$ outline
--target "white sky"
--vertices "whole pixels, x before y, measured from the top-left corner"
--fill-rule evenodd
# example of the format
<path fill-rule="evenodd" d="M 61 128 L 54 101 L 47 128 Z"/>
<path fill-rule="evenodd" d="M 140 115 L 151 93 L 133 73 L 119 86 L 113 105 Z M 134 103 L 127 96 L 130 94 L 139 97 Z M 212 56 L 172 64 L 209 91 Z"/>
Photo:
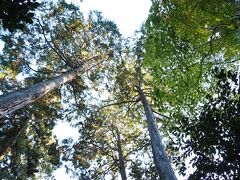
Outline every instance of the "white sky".
<path fill-rule="evenodd" d="M 91 10 L 97 10 L 102 12 L 104 17 L 115 22 L 120 30 L 121 33 L 126 37 L 133 35 L 134 31 L 138 30 L 142 24 L 146 19 L 148 15 L 149 7 L 150 9 L 151 1 L 149 0 L 83 0 L 82 4 L 79 0 L 65 0 L 68 2 L 72 2 L 80 5 L 80 7 L 82 11 L 86 16 L 90 9 Z M 3 47 L 3 43 L 0 42 L 0 53 Z"/>
<path fill-rule="evenodd" d="M 149 0 L 84 0 L 80 5 L 81 10 L 85 13 L 86 15 L 89 10 L 98 10 L 102 12 L 104 17 L 115 22 L 119 28 L 121 33 L 126 37 L 133 35 L 134 31 L 139 29 L 142 23 L 146 20 L 151 3 L 151 1 Z M 67 1 L 75 2 L 79 2 L 79 0 L 69 0 Z"/>
<path fill-rule="evenodd" d="M 86 16 L 90 10 L 96 10 L 101 11 L 103 16 L 108 19 L 114 21 L 117 25 L 121 33 L 126 37 L 133 35 L 135 31 L 139 29 L 143 22 L 146 20 L 151 3 L 151 0 L 84 0 L 80 5 L 81 10 Z M 59 123 L 57 127 L 54 131 L 54 135 L 55 134 L 61 139 L 72 137 L 76 138 L 77 134 L 77 131 L 69 126 L 67 123 Z M 54 172 L 56 180 L 74 180 L 65 173 L 65 168 L 60 168 Z M 77 0 L 67 0 L 67 2 L 71 2 L 78 3 L 81 1 Z"/>

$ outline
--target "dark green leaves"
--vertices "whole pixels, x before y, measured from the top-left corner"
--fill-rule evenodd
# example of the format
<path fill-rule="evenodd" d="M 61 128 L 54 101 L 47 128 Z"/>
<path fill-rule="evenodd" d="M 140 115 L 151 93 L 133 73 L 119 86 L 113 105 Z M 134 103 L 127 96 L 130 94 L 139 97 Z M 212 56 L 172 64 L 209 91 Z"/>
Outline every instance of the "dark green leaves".
<path fill-rule="evenodd" d="M 183 156 L 191 158 L 191 163 L 196 170 L 190 177 L 190 179 L 215 179 L 221 177 L 225 179 L 232 179 L 239 177 L 240 173 L 239 151 L 240 143 L 239 145 L 240 139 L 239 128 L 240 116 L 239 112 L 240 108 L 239 89 L 239 81 L 236 85 L 234 81 L 239 80 L 238 72 L 219 70 L 216 74 L 218 87 L 213 95 L 207 95 L 206 102 L 199 111 L 197 116 L 192 118 L 186 117 L 181 119 L 181 128 L 185 134 L 185 138 L 181 138 L 181 133 L 177 131 L 179 145 L 184 151 Z M 179 163 L 180 159 L 175 162 Z"/>
<path fill-rule="evenodd" d="M 2 25 L 4 29 L 8 29 L 9 31 L 13 31 L 17 29 L 19 29 L 23 31 L 27 23 L 28 24 L 32 24 L 33 22 L 34 13 L 31 11 L 33 11 L 38 7 L 40 6 L 40 3 L 36 2 L 36 0 L 2 0 L 0 3 L 0 18 L 2 21 Z"/>

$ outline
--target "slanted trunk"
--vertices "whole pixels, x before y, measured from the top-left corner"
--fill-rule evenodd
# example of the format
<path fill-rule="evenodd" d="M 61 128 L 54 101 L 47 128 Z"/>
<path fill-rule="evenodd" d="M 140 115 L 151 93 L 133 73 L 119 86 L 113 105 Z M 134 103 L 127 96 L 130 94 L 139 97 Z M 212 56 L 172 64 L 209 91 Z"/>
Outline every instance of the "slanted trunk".
<path fill-rule="evenodd" d="M 118 129 L 118 127 L 116 127 L 117 137 L 117 146 L 119 158 L 119 170 L 122 180 L 127 180 L 126 172 L 125 170 L 124 159 L 122 150 L 121 141 L 120 133 Z"/>
<path fill-rule="evenodd" d="M 156 167 L 161 180 L 175 180 L 177 179 L 173 170 L 171 166 L 168 158 L 163 145 L 162 142 L 162 138 L 157 127 L 155 118 L 152 111 L 150 106 L 143 91 L 142 91 L 141 87 L 138 87 L 138 92 L 140 96 L 141 100 L 141 101 L 143 105 L 147 120 L 148 128 L 149 133 L 151 142 L 152 149 L 154 161 Z"/>
<path fill-rule="evenodd" d="M 54 89 L 69 81 L 73 80 L 77 74 L 81 69 L 82 68 L 78 68 L 78 69 L 65 73 L 50 80 L 44 82 L 38 83 L 26 89 L 6 94 L 0 96 L 0 118 L 7 114 L 12 112 L 33 102 L 45 95 Z"/>

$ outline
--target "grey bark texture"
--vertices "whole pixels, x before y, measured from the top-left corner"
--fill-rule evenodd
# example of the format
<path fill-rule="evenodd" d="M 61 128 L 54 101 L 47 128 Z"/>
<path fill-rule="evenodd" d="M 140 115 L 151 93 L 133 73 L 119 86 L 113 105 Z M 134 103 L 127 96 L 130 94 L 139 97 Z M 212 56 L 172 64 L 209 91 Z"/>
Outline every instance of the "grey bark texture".
<path fill-rule="evenodd" d="M 64 84 L 65 83 L 70 81 L 74 79 L 77 74 L 81 69 L 82 68 L 78 68 L 78 69 L 65 73 L 50 80 L 44 82 L 38 83 L 26 89 L 5 94 L 0 96 L 0 118 L 10 113 L 33 102 L 42 97 L 54 89 Z"/>
<path fill-rule="evenodd" d="M 138 90 L 138 92 L 142 102 L 147 120 L 149 134 L 150 136 L 151 143 L 153 155 L 155 165 L 161 180 L 177 180 L 177 179 L 174 172 L 172 168 L 169 160 L 167 155 L 163 144 L 162 143 L 162 138 L 156 124 L 156 121 L 151 108 L 149 104 L 143 91 L 139 85 Z"/>
<path fill-rule="evenodd" d="M 118 127 L 116 127 L 117 137 L 117 145 L 118 149 L 119 161 L 119 170 L 122 180 L 127 180 L 127 177 L 125 169 L 124 160 L 122 149 L 122 145 L 121 140 L 120 133 L 118 129 Z"/>

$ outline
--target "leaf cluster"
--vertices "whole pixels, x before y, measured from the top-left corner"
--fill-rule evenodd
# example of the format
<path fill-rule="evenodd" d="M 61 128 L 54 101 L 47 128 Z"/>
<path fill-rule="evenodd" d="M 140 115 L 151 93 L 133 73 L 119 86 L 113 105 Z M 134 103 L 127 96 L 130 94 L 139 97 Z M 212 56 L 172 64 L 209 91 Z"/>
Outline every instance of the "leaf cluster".
<path fill-rule="evenodd" d="M 189 176 L 189 179 L 218 179 L 216 178 L 233 179 L 239 177 L 240 162 L 239 161 L 239 136 L 240 138 L 239 129 L 239 120 L 240 116 L 239 112 L 240 104 L 239 97 L 240 93 L 239 88 L 239 77 L 237 72 L 221 70 L 216 70 L 215 75 L 218 80 L 217 83 L 218 85 L 215 93 L 211 95 L 209 94 L 205 97 L 206 101 L 199 111 L 197 117 L 185 117 L 181 118 L 181 126 L 179 127 L 180 131 L 176 129 L 173 130 L 174 134 L 178 137 L 178 143 L 173 146 L 179 146 L 184 152 L 182 156 L 184 158 L 188 157 L 192 160 L 190 162 L 197 170 Z M 180 173 L 184 173 L 184 167 L 182 167 Z M 180 157 L 175 162 L 179 164 Z"/>
<path fill-rule="evenodd" d="M 26 24 L 33 24 L 34 13 L 32 12 L 40 6 L 40 3 L 36 2 L 36 0 L 2 0 L 0 3 L 0 17 L 2 25 L 4 29 L 7 29 L 12 32 L 18 29 L 23 31 L 26 27 Z"/>

